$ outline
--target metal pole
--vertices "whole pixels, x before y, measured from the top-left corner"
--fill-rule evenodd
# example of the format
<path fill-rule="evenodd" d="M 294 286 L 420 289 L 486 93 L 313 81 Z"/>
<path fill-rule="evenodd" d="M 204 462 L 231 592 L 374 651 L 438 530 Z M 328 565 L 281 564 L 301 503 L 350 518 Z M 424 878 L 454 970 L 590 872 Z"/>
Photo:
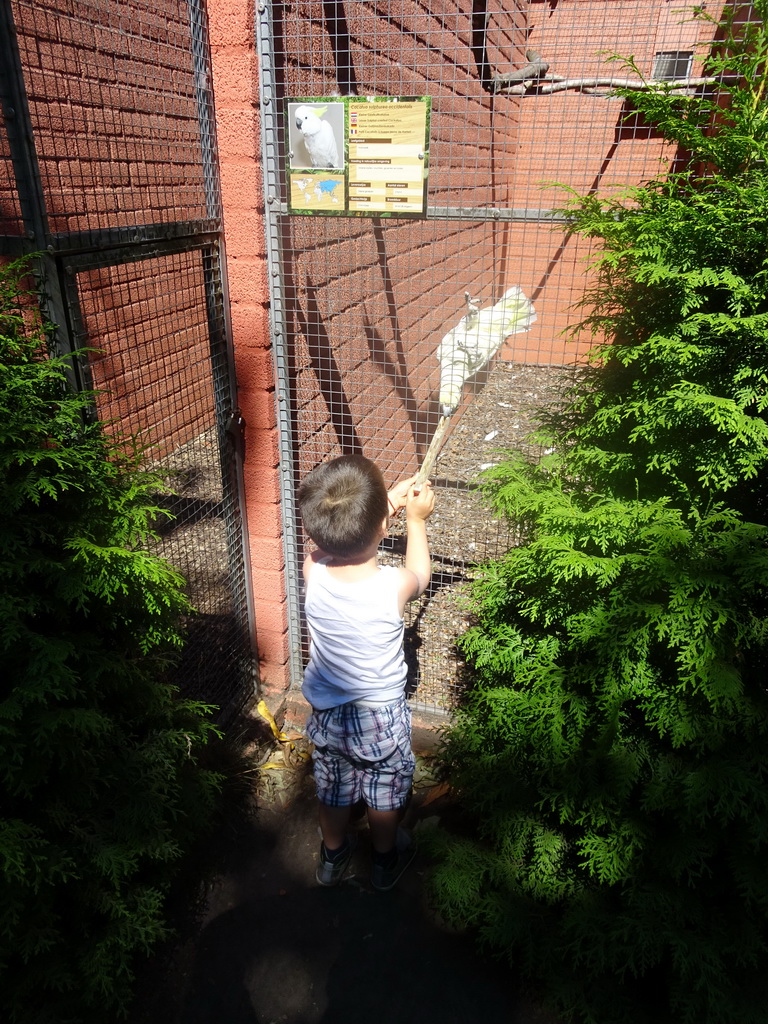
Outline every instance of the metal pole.
<path fill-rule="evenodd" d="M 265 194 L 265 224 L 270 303 L 270 325 L 276 384 L 280 455 L 280 490 L 282 511 L 289 649 L 289 668 L 291 684 L 298 687 L 302 674 L 301 637 L 301 599 L 299 579 L 299 556 L 297 511 L 295 499 L 295 471 L 293 455 L 293 426 L 291 416 L 291 395 L 286 327 L 280 215 L 280 166 L 278 142 L 278 108 L 275 72 L 274 36 L 270 3 L 258 1 L 255 12 L 255 32 L 260 63 L 260 101 L 263 179 Z"/>
<path fill-rule="evenodd" d="M 190 20 L 192 53 L 196 100 L 198 115 L 207 214 L 210 219 L 219 222 L 221 218 L 220 186 L 216 153 L 215 120 L 211 82 L 211 71 L 207 43 L 208 39 L 205 8 L 203 0 L 188 0 Z"/>
<path fill-rule="evenodd" d="M 426 206 L 426 219 L 440 221 L 467 221 L 480 223 L 491 222 L 534 223 L 568 223 L 568 217 L 560 211 L 552 208 L 538 208 L 534 207 L 518 208 L 492 207 L 448 207 Z M 281 202 L 275 204 L 277 208 L 275 212 L 283 215 L 290 216 L 287 203 Z"/>

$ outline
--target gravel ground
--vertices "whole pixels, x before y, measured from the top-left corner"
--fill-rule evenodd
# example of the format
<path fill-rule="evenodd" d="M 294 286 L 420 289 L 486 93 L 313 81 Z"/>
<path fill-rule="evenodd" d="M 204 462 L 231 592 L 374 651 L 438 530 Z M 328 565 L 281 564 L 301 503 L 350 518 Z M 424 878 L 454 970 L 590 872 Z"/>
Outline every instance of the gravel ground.
<path fill-rule="evenodd" d="M 481 471 L 501 461 L 500 448 L 528 451 L 533 458 L 538 452 L 526 440 L 535 426 L 536 410 L 558 403 L 565 389 L 573 383 L 576 372 L 573 367 L 547 366 L 499 362 L 476 387 L 476 392 L 443 446 L 431 475 L 436 491 L 436 507 L 427 524 L 433 562 L 433 579 L 429 590 L 412 609 L 406 632 L 406 650 L 415 680 L 411 687 L 414 703 L 432 709 L 449 710 L 461 693 L 463 662 L 455 647 L 455 640 L 472 622 L 467 604 L 468 584 L 473 574 L 473 564 L 507 551 L 513 542 L 508 525 L 491 514 L 473 487 Z M 393 551 L 388 560 L 398 562 L 402 548 L 402 522 L 393 531 Z"/>
<path fill-rule="evenodd" d="M 232 599 L 229 590 L 228 555 L 219 451 L 215 431 L 211 428 L 178 448 L 158 464 L 174 494 L 165 498 L 164 503 L 175 518 L 159 523 L 160 539 L 157 546 L 157 553 L 171 562 L 184 576 L 188 584 L 188 591 L 195 606 L 201 613 L 225 615 L 232 612 Z"/>

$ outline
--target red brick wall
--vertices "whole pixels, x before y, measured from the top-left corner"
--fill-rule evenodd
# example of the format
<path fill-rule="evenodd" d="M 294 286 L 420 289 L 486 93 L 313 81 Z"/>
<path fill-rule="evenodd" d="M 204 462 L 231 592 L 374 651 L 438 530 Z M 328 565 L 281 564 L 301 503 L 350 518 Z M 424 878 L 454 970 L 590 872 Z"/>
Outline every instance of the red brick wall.
<path fill-rule="evenodd" d="M 596 190 L 602 192 L 639 183 L 657 174 L 674 156 L 674 150 L 646 129 L 622 120 L 628 109 L 621 99 L 571 90 L 545 95 L 506 96 L 498 102 L 514 103 L 518 107 L 519 128 L 515 147 L 510 149 L 506 167 L 509 206 L 563 206 L 570 196 L 563 188 L 542 187 L 557 182 L 583 193 Z M 651 76 L 656 51 L 688 50 L 694 52 L 694 75 L 700 71 L 699 60 L 714 32 L 711 22 L 692 16 L 691 9 L 662 0 L 631 0 L 618 4 L 611 0 L 532 0 L 528 5 L 528 48 L 536 50 L 549 65 L 549 73 L 573 79 L 600 77 L 636 77 L 619 63 L 609 61 L 610 53 L 635 58 L 643 74 Z M 578 348 L 565 343 L 560 332 L 581 317 L 569 307 L 578 299 L 585 280 L 585 262 L 591 247 L 585 242 L 572 239 L 563 244 L 562 233 L 516 229 L 513 250 L 522 255 L 523 270 L 519 278 L 511 274 L 535 300 L 539 320 L 528 334 L 513 337 L 504 353 L 508 357 L 565 363 L 582 354 L 591 341 L 587 337 Z M 721 6 L 706 11 L 717 19 Z"/>
<path fill-rule="evenodd" d="M 200 255 L 193 252 L 83 272 L 79 276 L 80 303 L 89 343 L 97 348 L 90 361 L 93 384 L 100 392 L 98 403 L 100 417 L 107 422 L 114 421 L 122 432 L 141 433 L 144 442 L 150 445 L 153 458 L 161 458 L 216 424 L 204 284 Z"/>
<path fill-rule="evenodd" d="M 214 80 L 217 132 L 221 173 L 231 317 L 234 340 L 239 404 L 246 422 L 247 459 L 244 467 L 257 642 L 262 683 L 266 696 L 281 694 L 289 681 L 287 669 L 287 619 L 285 601 L 284 563 L 278 470 L 278 438 L 276 430 L 274 380 L 269 331 L 258 102 L 258 65 L 253 34 L 253 5 L 233 0 L 209 0 L 208 12 Z"/>
<path fill-rule="evenodd" d="M 50 0 L 32 4 L 12 2 L 35 133 L 35 143 L 53 230 L 59 232 L 206 217 L 193 72 L 189 44 L 189 11 L 185 0 L 132 0 L 131 4 L 78 4 L 70 0 Z"/>
<path fill-rule="evenodd" d="M 14 184 L 14 173 L 9 145 L 5 130 L 0 130 L 0 233 L 9 235 L 18 236 L 23 233 L 23 226 L 20 207 Z M 0 125 L 5 121 L 1 112 L 0 112 Z"/>

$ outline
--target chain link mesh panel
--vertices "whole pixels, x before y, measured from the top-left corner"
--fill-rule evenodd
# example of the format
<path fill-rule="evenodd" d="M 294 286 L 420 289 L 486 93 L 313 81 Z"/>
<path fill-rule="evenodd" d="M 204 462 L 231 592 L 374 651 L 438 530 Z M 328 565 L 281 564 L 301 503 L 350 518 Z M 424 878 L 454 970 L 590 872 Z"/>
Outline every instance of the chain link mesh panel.
<path fill-rule="evenodd" d="M 45 3 L 12 3 L 40 172 L 51 231 L 57 234 L 127 228 L 201 220 L 220 216 L 220 209 L 211 206 L 204 173 L 209 136 L 200 129 L 198 75 L 206 73 L 196 66 L 191 28 L 195 7 L 186 0 L 77 0 L 49 0 Z"/>
<path fill-rule="evenodd" d="M 256 669 L 251 646 L 239 483 L 242 453 L 236 408 L 220 247 L 221 213 L 205 15 L 202 0 L 40 0 L 9 0 L 12 19 L 4 81 L 18 101 L 16 136 L 8 135 L 8 155 L 17 147 L 9 195 L 18 197 L 30 248 L 43 249 L 42 278 L 60 350 L 90 348 L 78 365 L 80 383 L 97 389 L 96 413 L 110 430 L 140 435 L 148 462 L 161 471 L 174 493 L 156 498 L 171 516 L 158 518 L 159 550 L 185 576 L 194 611 L 186 624 L 188 640 L 175 680 L 186 694 L 218 705 L 225 720 L 254 696 Z M 3 202 L 2 212 L 13 223 L 14 207 Z"/>
<path fill-rule="evenodd" d="M 481 470 L 499 459 L 498 448 L 523 445 L 534 409 L 557 398 L 592 341 L 565 342 L 561 331 L 578 318 L 574 305 L 584 294 L 589 244 L 570 235 L 552 210 L 567 201 L 569 188 L 582 193 L 638 183 L 658 173 L 676 154 L 610 93 L 609 80 L 631 74 L 608 58 L 614 53 L 633 56 L 644 75 L 651 77 L 658 52 L 692 53 L 694 75 L 713 29 L 692 4 L 625 0 L 394 0 L 351 3 L 273 2 L 261 58 L 272 74 L 265 75 L 263 105 L 270 242 L 280 274 L 275 296 L 283 399 L 291 411 L 282 444 L 297 481 L 315 465 L 343 453 L 361 452 L 379 463 L 389 484 L 416 471 L 438 424 L 441 407 L 440 341 L 467 315 L 481 315 L 515 286 L 533 303 L 537 320 L 528 330 L 487 345 L 487 367 L 467 379 L 432 476 L 437 488 L 437 508 L 428 524 L 434 567 L 432 586 L 413 611 L 407 634 L 414 701 L 435 708 L 451 708 L 461 689 L 461 665 L 452 643 L 469 619 L 462 600 L 474 564 L 509 547 L 508 531 L 486 511 L 471 486 Z M 427 206 L 423 218 L 324 216 L 297 209 L 288 171 L 300 140 L 286 118 L 297 102 L 310 103 L 318 115 L 343 96 L 431 98 Z M 382 555 L 396 561 L 402 557 L 401 527 L 395 523 Z M 320 171 L 316 164 L 302 193 L 310 196 Z M 296 561 L 306 542 L 296 522 Z"/>
<path fill-rule="evenodd" d="M 87 361 L 92 383 L 97 390 L 97 410 L 100 420 L 122 433 L 138 436 L 146 451 L 146 464 L 160 471 L 172 493 L 157 495 L 156 502 L 170 514 L 158 518 L 159 543 L 156 551 L 171 562 L 186 579 L 188 593 L 195 610 L 187 623 L 187 642 L 178 678 L 186 693 L 231 709 L 249 695 L 252 670 L 250 648 L 241 613 L 247 587 L 241 550 L 241 523 L 232 468 L 236 439 L 220 412 L 226 401 L 226 379 L 219 374 L 211 351 L 212 317 L 217 321 L 213 333 L 224 333 L 224 311 L 220 302 L 211 309 L 210 292 L 211 256 L 203 249 L 155 256 L 118 265 L 89 262 L 87 257 L 67 265 L 74 293 L 69 306 L 78 310 L 78 339 L 83 345 L 96 350 Z"/>

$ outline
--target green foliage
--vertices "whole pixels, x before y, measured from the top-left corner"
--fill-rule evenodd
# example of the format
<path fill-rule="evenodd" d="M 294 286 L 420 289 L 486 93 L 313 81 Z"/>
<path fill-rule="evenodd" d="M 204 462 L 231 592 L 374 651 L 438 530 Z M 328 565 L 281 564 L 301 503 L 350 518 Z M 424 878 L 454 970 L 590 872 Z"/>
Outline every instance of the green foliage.
<path fill-rule="evenodd" d="M 83 416 L 92 396 L 73 394 L 66 386 L 65 360 L 47 356 L 45 327 L 18 289 L 26 265 L 17 263 L 0 269 L 0 773 L 3 795 L 0 828 L 0 984 L 7 1021 L 34 1024 L 108 1020 L 123 1015 L 131 994 L 132 961 L 166 933 L 162 904 L 175 863 L 210 811 L 218 779 L 197 764 L 212 727 L 202 706 L 178 700 L 172 688 L 161 681 L 174 649 L 180 645 L 179 616 L 188 608 L 179 575 L 147 549 L 158 512 L 150 501 L 159 481 L 139 469 L 139 454 Z"/>
<path fill-rule="evenodd" d="M 764 1020 L 768 986 L 768 764 L 764 755 L 768 738 L 768 510 L 764 481 L 768 463 L 768 176 L 765 169 L 767 32 L 761 22 L 730 29 L 706 72 L 727 76 L 716 94 L 681 100 L 666 89 L 636 98 L 648 119 L 705 165 L 628 191 L 623 197 L 574 199 L 573 230 L 601 241 L 587 316 L 574 331 L 592 330 L 600 339 L 590 367 L 562 407 L 545 415 L 538 438 L 549 453 L 535 466 L 511 452 L 484 479 L 490 506 L 523 528 L 527 543 L 485 567 L 474 591 L 478 622 L 461 640 L 477 680 L 444 743 L 443 764 L 476 828 L 476 839 L 445 836 L 433 890 L 444 914 L 477 930 L 489 947 L 506 955 L 546 988 L 567 1017 L 592 1024 L 671 1022 L 691 1024 L 758 1024 Z"/>
<path fill-rule="evenodd" d="M 642 92 L 618 87 L 615 92 L 630 99 L 634 107 L 669 140 L 678 143 L 691 164 L 711 165 L 720 176 L 730 177 L 761 166 L 768 155 L 768 109 L 765 104 L 768 81 L 768 43 L 764 30 L 766 7 L 764 0 L 753 0 L 751 13 L 748 7 L 735 5 L 724 8 L 722 21 L 714 34 L 716 42 L 703 61 L 703 77 L 715 81 L 687 97 L 669 83 L 651 82 L 652 88 Z M 635 60 L 613 56 L 614 60 L 646 82 Z M 715 20 L 701 6 L 694 16 L 715 26 Z"/>

